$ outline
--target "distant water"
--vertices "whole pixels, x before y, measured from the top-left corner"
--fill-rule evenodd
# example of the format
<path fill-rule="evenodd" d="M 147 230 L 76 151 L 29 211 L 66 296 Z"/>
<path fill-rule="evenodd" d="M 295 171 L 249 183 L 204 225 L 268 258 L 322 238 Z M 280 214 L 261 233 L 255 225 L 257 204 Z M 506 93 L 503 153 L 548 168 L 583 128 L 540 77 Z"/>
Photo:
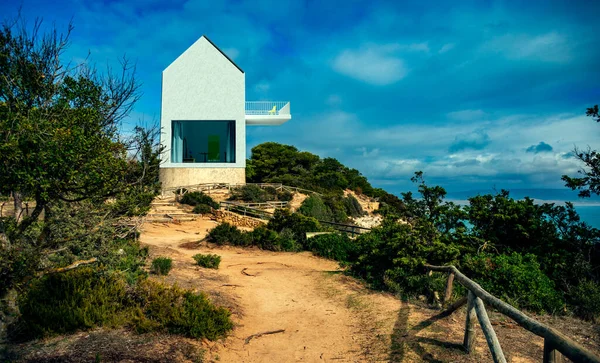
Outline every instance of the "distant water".
<path fill-rule="evenodd" d="M 581 220 L 586 222 L 593 227 L 600 229 L 600 206 L 596 205 L 587 206 L 581 205 L 574 207 L 582 219 Z"/>
<path fill-rule="evenodd" d="M 567 201 L 574 203 L 575 208 L 582 220 L 591 226 L 600 229 L 600 196 L 593 195 L 591 198 L 582 199 L 578 197 L 576 192 L 563 188 L 565 189 L 518 189 L 510 190 L 510 196 L 516 199 L 521 199 L 527 196 L 533 198 L 538 203 L 554 203 L 557 205 L 563 205 Z M 470 191 L 448 193 L 448 199 L 462 205 L 468 204 L 467 199 L 476 195 L 487 194 L 495 194 L 489 190 L 472 190 Z"/>

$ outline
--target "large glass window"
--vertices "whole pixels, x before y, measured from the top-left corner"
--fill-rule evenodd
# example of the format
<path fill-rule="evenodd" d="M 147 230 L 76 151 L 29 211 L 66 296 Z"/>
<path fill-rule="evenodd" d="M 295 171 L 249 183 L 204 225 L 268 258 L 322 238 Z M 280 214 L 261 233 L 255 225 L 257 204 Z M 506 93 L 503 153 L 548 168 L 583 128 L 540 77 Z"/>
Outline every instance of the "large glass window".
<path fill-rule="evenodd" d="M 171 163 L 235 163 L 235 121 L 172 121 L 172 136 Z"/>

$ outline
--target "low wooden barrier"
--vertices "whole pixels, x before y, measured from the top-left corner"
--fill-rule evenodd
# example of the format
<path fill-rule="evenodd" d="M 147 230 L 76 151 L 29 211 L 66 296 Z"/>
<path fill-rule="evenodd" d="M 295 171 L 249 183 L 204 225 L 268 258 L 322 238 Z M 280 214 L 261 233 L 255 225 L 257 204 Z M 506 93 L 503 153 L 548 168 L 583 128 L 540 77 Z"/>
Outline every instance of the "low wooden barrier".
<path fill-rule="evenodd" d="M 160 198 L 166 198 L 171 197 L 176 194 L 181 196 L 189 192 L 200 191 L 209 194 L 214 191 L 223 190 L 230 190 L 242 187 L 246 185 L 255 185 L 261 188 L 271 187 L 278 191 L 283 190 L 291 192 L 302 192 L 308 194 L 313 194 L 322 195 L 322 194 L 306 189 L 284 185 L 280 183 L 203 183 L 191 185 L 174 187 L 161 190 Z"/>
<path fill-rule="evenodd" d="M 581 362 L 600 363 L 600 358 L 589 351 L 573 340 L 558 331 L 539 322 L 529 317 L 519 310 L 495 297 L 483 289 L 480 285 L 468 278 L 453 266 L 442 266 L 424 265 L 427 270 L 449 273 L 444 298 L 446 303 L 452 295 L 453 282 L 457 281 L 468 290 L 468 298 L 459 300 L 448 309 L 449 314 L 466 303 L 467 307 L 467 313 L 463 346 L 467 352 L 471 352 L 475 341 L 475 319 L 479 320 L 494 362 L 506 362 L 502 349 L 489 319 L 484 303 L 494 308 L 501 313 L 511 318 L 522 327 L 544 339 L 543 363 L 561 363 L 563 355 L 575 362 Z"/>

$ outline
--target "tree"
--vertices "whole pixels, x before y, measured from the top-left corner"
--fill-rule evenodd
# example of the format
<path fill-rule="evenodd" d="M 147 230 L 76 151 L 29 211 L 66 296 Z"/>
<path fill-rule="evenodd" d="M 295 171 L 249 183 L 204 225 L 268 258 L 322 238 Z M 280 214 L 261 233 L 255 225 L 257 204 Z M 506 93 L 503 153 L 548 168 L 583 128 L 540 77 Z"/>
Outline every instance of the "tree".
<path fill-rule="evenodd" d="M 74 66 L 64 65 L 60 58 L 67 47 L 72 25 L 63 36 L 55 30 L 43 35 L 39 32 L 42 22 L 37 20 L 30 32 L 22 19 L 3 23 L 0 34 L 0 163 L 3 171 L 0 175 L 0 193 L 10 193 L 14 196 L 15 217 L 21 231 L 37 221 L 43 210 L 46 216 L 51 215 L 53 202 L 77 202 L 87 200 L 100 201 L 119 195 L 127 178 L 128 164 L 128 149 L 118 132 L 121 121 L 129 112 L 139 97 L 138 86 L 134 74 L 135 69 L 124 60 L 122 72 L 116 76 L 109 71 L 106 75 L 100 75 L 95 69 L 85 65 Z M 35 200 L 35 208 L 29 217 L 21 218 L 21 201 L 25 197 Z"/>
<path fill-rule="evenodd" d="M 562 175 L 562 180 L 566 183 L 565 185 L 573 190 L 579 190 L 579 196 L 584 198 L 589 197 L 593 194 L 600 195 L 600 154 L 599 152 L 588 147 L 587 151 L 576 148 L 574 150 L 575 157 L 583 163 L 584 167 L 578 171 L 583 177 L 570 177 L 566 175 Z M 598 104 L 587 109 L 586 116 L 592 117 L 595 121 L 600 123 L 600 117 Z"/>
<path fill-rule="evenodd" d="M 37 20 L 31 29 L 20 18 L 15 21 L 5 22 L 0 26 L 0 194 L 13 194 L 15 207 L 14 217 L 0 217 L 0 296 L 50 267 L 67 265 L 77 259 L 93 257 L 106 266 L 138 274 L 144 257 L 134 240 L 135 230 L 122 218 L 145 214 L 159 189 L 158 174 L 160 148 L 158 144 L 158 129 L 137 127 L 132 137 L 126 138 L 120 134 L 121 124 L 140 96 L 134 68 L 126 60 L 122 60 L 122 69 L 116 74 L 109 69 L 103 75 L 91 66 L 63 64 L 61 57 L 69 43 L 71 24 L 64 35 L 53 29 L 42 35 L 40 31 L 42 22 Z M 29 216 L 22 216 L 21 207 L 24 198 L 35 200 L 35 207 Z M 132 255 L 125 258 L 114 251 Z"/>

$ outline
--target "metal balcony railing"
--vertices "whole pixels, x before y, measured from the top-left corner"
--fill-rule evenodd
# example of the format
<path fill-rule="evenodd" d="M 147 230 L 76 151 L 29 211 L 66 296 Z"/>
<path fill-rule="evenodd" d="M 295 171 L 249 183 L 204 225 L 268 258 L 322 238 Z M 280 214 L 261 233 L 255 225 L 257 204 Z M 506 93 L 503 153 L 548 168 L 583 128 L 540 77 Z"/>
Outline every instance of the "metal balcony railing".
<path fill-rule="evenodd" d="M 289 101 L 246 101 L 245 106 L 245 114 L 248 115 L 290 115 L 290 105 Z"/>

